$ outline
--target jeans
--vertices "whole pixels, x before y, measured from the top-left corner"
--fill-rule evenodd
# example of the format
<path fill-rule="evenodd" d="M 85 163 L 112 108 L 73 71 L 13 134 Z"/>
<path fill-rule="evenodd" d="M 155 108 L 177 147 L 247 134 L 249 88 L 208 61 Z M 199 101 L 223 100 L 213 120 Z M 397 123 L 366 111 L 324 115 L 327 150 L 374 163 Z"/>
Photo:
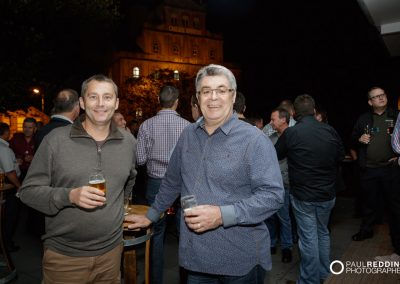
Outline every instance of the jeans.
<path fill-rule="evenodd" d="M 297 223 L 299 239 L 299 248 L 301 256 L 300 273 L 297 284 L 309 283 L 310 284 L 320 283 L 320 280 L 323 280 L 327 278 L 330 272 L 330 239 L 329 232 L 327 227 L 331 210 L 334 206 L 335 202 L 335 198 L 331 200 L 323 202 L 310 202 L 298 200 L 292 194 L 290 197 Z"/>
<path fill-rule="evenodd" d="M 164 252 L 164 245 L 166 225 L 166 219 L 165 215 L 158 221 L 153 224 L 153 234 L 151 242 L 150 275 L 150 283 L 159 284 L 163 283 Z M 146 199 L 151 206 L 154 203 L 156 195 L 157 195 L 162 181 L 162 179 L 158 179 L 149 177 L 147 181 Z"/>
<path fill-rule="evenodd" d="M 188 275 L 187 284 L 251 284 L 263 284 L 266 272 L 260 265 L 256 265 L 249 273 L 243 276 L 229 276 L 217 275 L 188 271 Z"/>
<path fill-rule="evenodd" d="M 277 241 L 277 230 L 278 224 L 280 227 L 280 233 L 281 249 L 291 249 L 293 244 L 292 233 L 292 226 L 289 212 L 290 202 L 289 191 L 287 187 L 285 190 L 284 205 L 279 209 L 277 213 L 268 218 L 266 222 L 268 229 L 270 233 L 271 243 L 271 247 L 276 247 Z"/>

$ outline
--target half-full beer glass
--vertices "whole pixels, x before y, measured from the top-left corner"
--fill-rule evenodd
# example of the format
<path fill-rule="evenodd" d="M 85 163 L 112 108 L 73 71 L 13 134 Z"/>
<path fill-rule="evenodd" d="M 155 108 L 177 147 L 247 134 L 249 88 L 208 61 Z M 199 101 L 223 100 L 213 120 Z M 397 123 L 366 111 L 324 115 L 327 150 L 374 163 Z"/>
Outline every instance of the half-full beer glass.
<path fill-rule="evenodd" d="M 104 175 L 100 172 L 96 172 L 98 173 L 94 173 L 89 176 L 89 185 L 103 191 L 104 195 L 105 198 L 106 194 L 106 181 Z"/>

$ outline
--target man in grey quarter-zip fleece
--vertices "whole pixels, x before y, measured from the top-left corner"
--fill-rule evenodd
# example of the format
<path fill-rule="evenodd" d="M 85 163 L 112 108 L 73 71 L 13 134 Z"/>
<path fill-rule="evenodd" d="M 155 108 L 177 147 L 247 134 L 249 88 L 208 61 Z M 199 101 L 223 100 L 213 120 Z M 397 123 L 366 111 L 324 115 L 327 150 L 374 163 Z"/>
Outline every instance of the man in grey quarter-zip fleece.
<path fill-rule="evenodd" d="M 46 232 L 44 236 L 43 283 L 120 283 L 120 260 L 123 247 L 122 240 L 123 203 L 124 189 L 131 189 L 135 180 L 136 140 L 130 133 L 119 130 L 111 120 L 114 112 L 118 107 L 118 88 L 112 80 L 102 75 L 96 75 L 83 82 L 80 100 L 80 107 L 85 110 L 85 116 L 80 117 L 71 125 L 55 129 L 45 137 L 36 153 L 26 178 L 20 190 L 21 200 L 29 206 L 46 214 Z M 106 178 L 106 195 L 100 190 L 88 185 L 89 175 L 95 170 L 101 170 Z"/>

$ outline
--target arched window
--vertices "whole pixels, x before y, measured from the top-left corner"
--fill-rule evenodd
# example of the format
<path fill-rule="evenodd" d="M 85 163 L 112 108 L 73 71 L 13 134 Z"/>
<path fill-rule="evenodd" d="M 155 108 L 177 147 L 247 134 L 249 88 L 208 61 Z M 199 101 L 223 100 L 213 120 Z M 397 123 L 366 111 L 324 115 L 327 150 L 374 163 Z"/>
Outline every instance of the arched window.
<path fill-rule="evenodd" d="M 215 59 L 215 51 L 216 50 L 212 49 L 209 51 L 209 55 L 210 59 Z"/>
<path fill-rule="evenodd" d="M 140 74 L 140 70 L 139 67 L 134 67 L 133 70 L 133 78 L 139 78 Z"/>
<path fill-rule="evenodd" d="M 189 26 L 189 17 L 185 15 L 185 16 L 182 17 L 182 26 L 186 28 Z"/>
<path fill-rule="evenodd" d="M 193 26 L 195 29 L 199 29 L 200 27 L 200 21 L 198 17 L 195 17 L 193 20 Z"/>
<path fill-rule="evenodd" d="M 155 53 L 159 53 L 160 51 L 160 44 L 156 41 L 154 41 L 153 44 L 153 52 Z"/>
<path fill-rule="evenodd" d="M 178 55 L 180 53 L 180 49 L 178 44 L 173 44 L 172 49 L 172 53 Z"/>
<path fill-rule="evenodd" d="M 174 78 L 175 80 L 179 80 L 179 71 L 178 70 L 174 70 Z"/>
<path fill-rule="evenodd" d="M 198 46 L 194 46 L 192 51 L 192 55 L 196 57 L 196 55 L 197 57 L 199 53 L 199 49 Z"/>

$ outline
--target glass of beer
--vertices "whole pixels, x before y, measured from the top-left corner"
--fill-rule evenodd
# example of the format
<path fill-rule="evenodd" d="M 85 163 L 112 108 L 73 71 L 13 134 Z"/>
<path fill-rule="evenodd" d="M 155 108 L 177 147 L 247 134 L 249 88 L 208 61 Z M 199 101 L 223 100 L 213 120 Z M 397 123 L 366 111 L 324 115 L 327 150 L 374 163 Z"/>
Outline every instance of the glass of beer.
<path fill-rule="evenodd" d="M 0 172 L 0 188 L 4 187 L 5 179 L 5 173 L 4 172 Z"/>
<path fill-rule="evenodd" d="M 92 187 L 94 187 L 100 190 L 104 193 L 104 198 L 106 195 L 106 181 L 104 176 L 103 173 L 99 172 L 98 172 L 91 174 L 89 177 L 89 185 Z"/>

